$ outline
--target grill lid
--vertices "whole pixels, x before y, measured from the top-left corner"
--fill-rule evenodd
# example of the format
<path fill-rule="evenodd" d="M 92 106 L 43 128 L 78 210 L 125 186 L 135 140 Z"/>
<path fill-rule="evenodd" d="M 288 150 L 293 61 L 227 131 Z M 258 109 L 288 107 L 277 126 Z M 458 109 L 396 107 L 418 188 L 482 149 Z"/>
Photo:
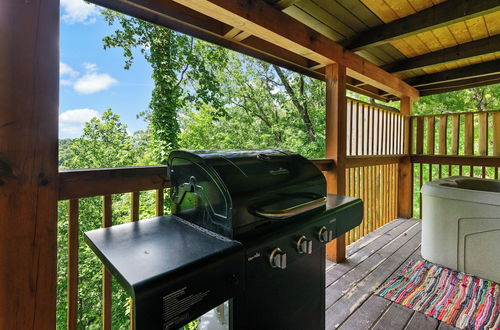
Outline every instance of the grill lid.
<path fill-rule="evenodd" d="M 204 227 L 233 238 L 234 229 L 254 225 L 258 222 L 284 220 L 325 206 L 326 184 L 322 173 L 307 159 L 297 154 L 282 150 L 267 149 L 265 150 L 237 151 L 173 151 L 168 158 L 169 172 L 172 185 L 171 194 L 173 205 L 173 213 L 179 215 Z"/>

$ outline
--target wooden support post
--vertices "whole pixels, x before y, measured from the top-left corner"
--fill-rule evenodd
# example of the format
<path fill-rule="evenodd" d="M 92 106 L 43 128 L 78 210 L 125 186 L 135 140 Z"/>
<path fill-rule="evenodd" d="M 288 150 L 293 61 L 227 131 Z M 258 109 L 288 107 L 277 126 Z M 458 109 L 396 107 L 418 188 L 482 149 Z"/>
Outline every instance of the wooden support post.
<path fill-rule="evenodd" d="M 56 310 L 56 268 L 58 164 L 57 159 L 58 135 L 59 30 L 59 0 L 31 0 L 27 1 L 0 1 L 0 29 L 2 36 L 0 40 L 0 252 L 0 329 L 54 329 Z"/>
<path fill-rule="evenodd" d="M 327 177 L 327 187 L 328 193 L 344 195 L 346 191 L 346 138 L 347 131 L 346 127 L 347 123 L 346 76 L 346 70 L 345 66 L 335 63 L 325 67 L 326 78 L 326 158 L 331 158 L 335 160 L 336 165 L 334 170 L 328 172 Z M 340 262 L 345 260 L 345 254 L 346 250 L 345 241 L 345 236 L 343 235 L 327 245 L 327 258 L 335 262 Z"/>
<path fill-rule="evenodd" d="M 413 189 L 412 166 L 411 160 L 409 156 L 410 152 L 411 133 L 410 126 L 411 104 L 411 98 L 404 96 L 406 97 L 401 98 L 401 104 L 400 109 L 401 113 L 404 117 L 404 154 L 406 155 L 400 162 L 398 168 L 398 217 L 405 218 L 411 218 L 413 205 Z"/>

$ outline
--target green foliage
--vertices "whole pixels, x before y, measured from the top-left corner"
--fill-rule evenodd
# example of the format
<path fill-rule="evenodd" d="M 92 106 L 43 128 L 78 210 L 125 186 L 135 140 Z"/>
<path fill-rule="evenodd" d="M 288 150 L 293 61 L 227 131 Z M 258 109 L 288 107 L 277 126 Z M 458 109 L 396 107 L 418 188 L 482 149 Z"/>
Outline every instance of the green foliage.
<path fill-rule="evenodd" d="M 134 49 L 139 49 L 147 61 L 151 64 L 153 71 L 152 78 L 155 84 L 149 106 L 150 110 L 143 113 L 150 122 L 152 135 L 154 142 L 155 157 L 158 162 L 165 163 L 169 152 L 179 146 L 177 137 L 180 131 L 177 116 L 180 109 L 186 106 L 195 106 L 201 103 L 211 105 L 214 110 L 214 115 L 220 115 L 224 113 L 222 106 L 220 87 L 214 73 L 225 66 L 226 58 L 226 53 L 222 48 L 214 46 L 162 27 L 136 19 L 128 17 L 110 10 L 104 10 L 103 15 L 109 25 L 119 25 L 118 29 L 111 35 L 104 37 L 104 48 L 116 47 L 122 48 L 125 59 L 125 69 L 131 68 L 134 58 Z"/>
<path fill-rule="evenodd" d="M 445 113 L 454 112 L 483 111 L 500 109 L 500 84 L 479 87 L 451 92 L 422 97 L 419 101 L 414 104 L 413 114 L 420 115 Z"/>
<path fill-rule="evenodd" d="M 213 117 L 215 110 L 211 105 L 205 104 L 197 108 L 184 108 L 180 118 L 182 130 L 179 137 L 181 148 L 194 149 L 236 149 L 281 148 L 293 150 L 309 157 L 320 157 L 324 155 L 324 110 L 325 90 L 324 83 L 286 70 L 277 68 L 267 63 L 230 52 L 228 52 L 228 64 L 218 75 L 224 96 L 225 116 Z"/>
<path fill-rule="evenodd" d="M 149 157 L 144 147 L 145 133 L 139 132 L 135 134 L 135 139 L 128 135 L 126 126 L 120 122 L 119 116 L 109 109 L 99 118 L 94 118 L 87 122 L 81 137 L 71 140 L 71 144 L 61 153 L 65 156 L 62 160 L 61 168 L 91 168 L 129 166 L 138 165 Z M 78 325 L 80 329 L 100 329 L 101 323 L 102 299 L 101 294 L 102 264 L 82 240 L 84 232 L 101 227 L 103 209 L 101 197 L 80 199 L 79 206 L 79 249 L 78 254 L 79 260 Z M 58 289 L 57 312 L 57 328 L 61 329 L 66 327 L 67 275 L 68 253 L 68 202 L 60 202 L 58 210 Z M 128 296 L 115 281 L 113 287 L 113 310 L 112 319 L 113 327 L 119 329 L 128 327 L 129 317 Z M 113 212 L 112 216 L 114 224 L 129 222 L 130 194 L 112 195 Z M 150 192 L 141 194 L 140 207 L 141 218 L 147 218 L 153 216 L 154 204 L 154 199 Z"/>

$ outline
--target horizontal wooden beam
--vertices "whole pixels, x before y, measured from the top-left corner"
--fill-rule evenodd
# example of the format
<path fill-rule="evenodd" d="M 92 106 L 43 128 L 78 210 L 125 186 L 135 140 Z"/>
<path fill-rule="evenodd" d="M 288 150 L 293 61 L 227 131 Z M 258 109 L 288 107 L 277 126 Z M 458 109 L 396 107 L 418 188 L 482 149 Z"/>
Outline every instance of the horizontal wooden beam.
<path fill-rule="evenodd" d="M 180 4 L 219 21 L 247 32 L 252 35 L 307 58 L 320 64 L 328 65 L 334 63 L 346 66 L 348 76 L 365 82 L 379 89 L 386 91 L 399 97 L 407 95 L 414 99 L 418 99 L 418 91 L 401 80 L 355 54 L 348 51 L 338 44 L 263 1 L 259 0 L 249 0 L 245 1 L 231 0 L 173 0 Z M 164 2 L 159 0 L 147 0 L 148 7 L 153 3 Z M 146 0 L 135 0 L 135 2 L 146 2 Z"/>
<path fill-rule="evenodd" d="M 402 155 L 379 155 L 375 156 L 347 156 L 346 161 L 346 168 L 352 168 L 370 166 L 382 165 L 393 164 L 398 164 L 406 156 Z"/>
<path fill-rule="evenodd" d="M 319 63 L 267 41 L 252 35 L 239 29 L 223 23 L 172 1 L 166 0 L 161 2 L 141 0 L 135 1 L 120 0 L 116 1 L 104 0 L 90 0 L 94 3 L 152 23 L 160 25 L 247 55 L 251 56 L 305 75 L 324 81 L 324 64 Z M 376 94 L 365 88 L 351 88 L 349 84 L 348 88 L 353 91 L 367 96 L 376 98 Z M 386 97 L 377 97 L 382 101 L 387 101 Z"/>
<path fill-rule="evenodd" d="M 158 189 L 170 187 L 170 183 L 167 177 L 167 166 L 152 166 L 150 167 L 132 167 L 120 168 L 98 169 L 65 170 L 59 172 L 59 200 L 75 199 L 114 194 Z"/>
<path fill-rule="evenodd" d="M 500 60 L 489 61 L 481 63 L 435 73 L 416 77 L 405 80 L 413 86 L 418 87 L 431 85 L 471 78 L 484 77 L 500 73 Z"/>
<path fill-rule="evenodd" d="M 459 60 L 472 58 L 483 55 L 494 53 L 500 51 L 500 35 L 495 35 L 497 36 L 490 37 L 443 49 L 433 52 L 405 59 L 381 67 L 392 73 L 422 68 L 429 66 L 436 65 Z"/>
<path fill-rule="evenodd" d="M 346 48 L 357 51 L 414 35 L 466 20 L 481 16 L 500 10 L 500 2 L 497 0 L 449 0 L 416 13 L 383 25 L 378 26 L 363 32 L 346 42 Z"/>
<path fill-rule="evenodd" d="M 318 63 L 266 41 L 252 36 L 239 40 L 234 39 L 242 30 L 228 25 L 169 0 L 157 1 L 141 0 L 137 1 L 119 0 L 114 1 L 106 0 L 90 0 L 92 3 L 165 27 L 212 43 L 268 62 L 311 77 L 317 79 L 324 80 L 324 74 L 311 69 Z"/>
<path fill-rule="evenodd" d="M 473 78 L 433 85 L 425 86 L 420 89 L 421 96 L 424 96 L 437 94 L 455 91 L 463 89 L 483 86 L 500 83 L 500 73 L 495 75 Z"/>
<path fill-rule="evenodd" d="M 335 167 L 335 162 L 333 159 L 329 158 L 321 158 L 317 159 L 311 159 L 311 160 L 313 163 L 319 170 L 324 171 L 329 171 L 334 169 Z"/>
<path fill-rule="evenodd" d="M 443 155 L 439 156 L 429 155 L 412 155 L 411 158 L 412 163 L 432 164 L 449 165 L 477 166 L 500 167 L 500 157 L 488 156 L 465 156 Z"/>

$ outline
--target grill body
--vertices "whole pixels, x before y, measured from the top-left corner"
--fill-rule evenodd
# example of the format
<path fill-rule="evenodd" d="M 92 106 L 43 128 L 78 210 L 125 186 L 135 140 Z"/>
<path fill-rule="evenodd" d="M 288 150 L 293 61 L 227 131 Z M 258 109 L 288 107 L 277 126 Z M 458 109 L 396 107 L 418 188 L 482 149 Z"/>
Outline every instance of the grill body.
<path fill-rule="evenodd" d="M 173 203 L 172 212 L 180 217 L 224 236 L 239 239 L 246 236 L 251 236 L 287 222 L 297 213 L 304 213 L 303 209 L 317 210 L 326 194 L 326 182 L 321 172 L 307 159 L 297 154 L 282 150 L 269 150 L 250 151 L 174 151 L 170 154 L 168 162 L 172 186 L 171 197 Z"/>

